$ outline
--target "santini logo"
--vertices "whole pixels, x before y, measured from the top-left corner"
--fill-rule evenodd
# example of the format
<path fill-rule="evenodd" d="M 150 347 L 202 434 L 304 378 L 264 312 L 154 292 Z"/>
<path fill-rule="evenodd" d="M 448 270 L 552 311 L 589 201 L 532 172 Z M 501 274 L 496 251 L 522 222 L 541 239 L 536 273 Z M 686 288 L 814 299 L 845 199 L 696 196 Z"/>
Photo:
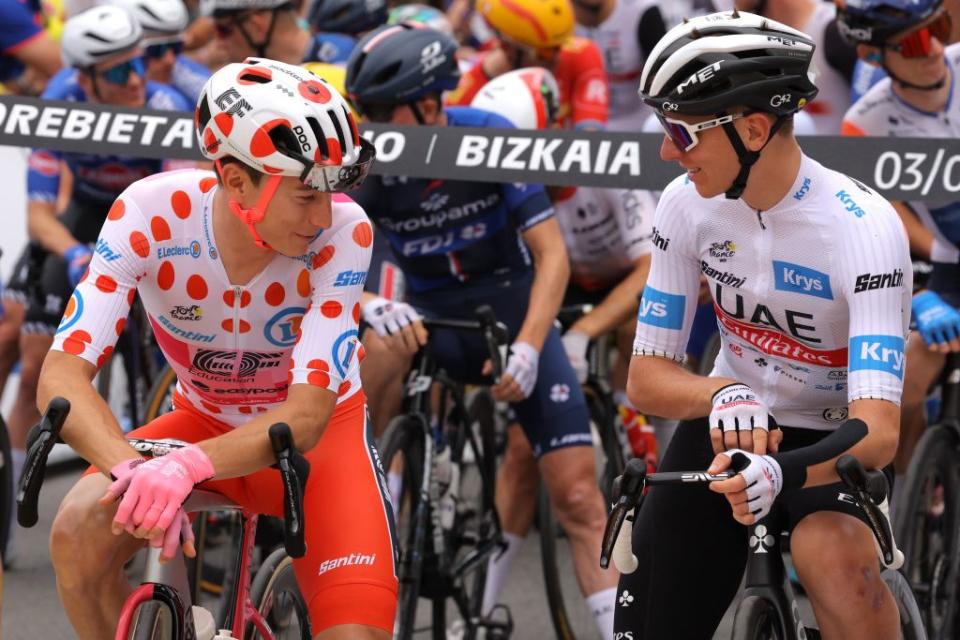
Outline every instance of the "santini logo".
<path fill-rule="evenodd" d="M 828 275 L 810 268 L 782 261 L 774 261 L 773 266 L 775 278 L 775 288 L 778 290 L 792 292 L 832 300 L 832 292 Z"/>
<path fill-rule="evenodd" d="M 355 554 L 350 555 L 323 561 L 319 566 L 318 575 L 321 575 L 329 571 L 346 566 L 354 566 L 358 565 L 365 566 L 374 566 L 377 554 Z"/>
<path fill-rule="evenodd" d="M 869 273 L 857 275 L 854 292 L 858 293 L 863 291 L 887 288 L 901 287 L 903 283 L 903 271 L 899 269 L 895 269 L 892 273 L 874 274 Z"/>
<path fill-rule="evenodd" d="M 654 245 L 664 252 L 667 251 L 670 241 L 670 239 L 662 236 L 657 228 L 653 226 L 653 241 Z"/>

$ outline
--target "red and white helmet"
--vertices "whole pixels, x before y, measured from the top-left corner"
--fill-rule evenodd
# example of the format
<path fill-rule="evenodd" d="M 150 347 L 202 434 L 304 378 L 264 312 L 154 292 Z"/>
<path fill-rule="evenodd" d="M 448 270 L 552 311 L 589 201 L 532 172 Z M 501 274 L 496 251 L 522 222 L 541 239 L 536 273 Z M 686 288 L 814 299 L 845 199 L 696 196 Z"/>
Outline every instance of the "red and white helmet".
<path fill-rule="evenodd" d="M 500 115 L 508 120 L 518 129 L 546 129 L 554 123 L 559 107 L 559 90 L 557 82 L 550 71 L 539 67 L 531 67 L 518 69 L 501 75 L 487 82 L 472 100 L 470 106 Z"/>
<path fill-rule="evenodd" d="M 309 186 L 319 191 L 329 192 L 349 190 L 359 185 L 368 173 L 375 154 L 372 144 L 361 138 L 354 117 L 345 100 L 328 82 L 304 68 L 264 58 L 248 58 L 244 62 L 225 65 L 210 77 L 201 92 L 195 114 L 195 124 L 201 152 L 207 158 L 214 161 L 230 156 L 267 175 L 296 176 Z"/>

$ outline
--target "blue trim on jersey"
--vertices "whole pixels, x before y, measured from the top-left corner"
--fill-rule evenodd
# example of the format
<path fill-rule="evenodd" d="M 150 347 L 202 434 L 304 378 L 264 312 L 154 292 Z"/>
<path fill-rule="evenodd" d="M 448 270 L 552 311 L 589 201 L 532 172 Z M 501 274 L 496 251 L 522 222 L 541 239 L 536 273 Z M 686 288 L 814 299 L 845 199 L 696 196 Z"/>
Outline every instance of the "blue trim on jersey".
<path fill-rule="evenodd" d="M 849 363 L 848 368 L 850 372 L 861 370 L 876 370 L 892 374 L 902 381 L 905 368 L 904 340 L 901 336 L 878 335 L 852 336 L 849 341 Z"/>
<path fill-rule="evenodd" d="M 672 330 L 681 330 L 683 326 L 686 299 L 685 295 L 673 294 L 660 291 L 648 285 L 644 290 L 638 313 L 638 321 L 649 325 Z"/>

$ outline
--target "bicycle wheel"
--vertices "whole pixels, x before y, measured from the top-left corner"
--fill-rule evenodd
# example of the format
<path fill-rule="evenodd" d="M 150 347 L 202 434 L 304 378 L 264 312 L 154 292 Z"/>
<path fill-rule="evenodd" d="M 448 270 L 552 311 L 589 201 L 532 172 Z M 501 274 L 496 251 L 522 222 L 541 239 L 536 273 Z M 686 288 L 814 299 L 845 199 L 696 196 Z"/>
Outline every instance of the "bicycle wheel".
<path fill-rule="evenodd" d="M 774 606 L 769 600 L 758 596 L 748 596 L 741 601 L 737 607 L 734 618 L 731 634 L 731 640 L 782 640 L 788 637 L 782 628 Z"/>
<path fill-rule="evenodd" d="M 172 400 L 177 380 L 176 374 L 169 365 L 165 365 L 163 369 L 158 374 L 151 389 L 148 394 L 144 409 L 145 422 L 151 421 L 157 417 L 172 410 Z"/>
<path fill-rule="evenodd" d="M 573 607 L 587 609 L 579 591 L 574 590 L 565 596 L 561 576 L 574 574 L 568 543 L 560 541 L 565 537 L 553 514 L 546 486 L 541 485 L 538 501 L 537 517 L 540 534 L 541 557 L 546 594 L 551 618 L 556 635 L 559 640 L 572 640 L 578 637 L 590 637 L 596 630 L 588 625 L 580 629 L 574 625 L 569 612 Z M 606 504 L 610 503 L 613 479 L 622 473 L 624 466 L 623 451 L 616 433 L 616 414 L 599 392 L 587 385 L 584 390 L 591 419 L 598 476 L 598 483 Z M 592 615 L 586 614 L 575 618 L 581 620 L 592 620 Z M 570 597 L 571 601 L 567 602 L 565 597 Z"/>
<path fill-rule="evenodd" d="M 6 559 L 6 550 L 10 529 L 14 515 L 14 502 L 16 490 L 14 486 L 13 469 L 9 436 L 5 421 L 0 416 L 0 466 L 0 516 L 0 558 Z"/>
<path fill-rule="evenodd" d="M 426 543 L 430 538 L 425 510 L 420 509 L 420 488 L 422 484 L 424 458 L 423 443 L 423 428 L 418 422 L 406 416 L 398 416 L 393 419 L 387 427 L 382 457 L 396 520 L 396 531 L 399 550 L 399 588 L 395 638 L 406 640 L 412 637 L 414 631 L 423 567 L 417 568 L 417 561 L 423 562 Z"/>
<path fill-rule="evenodd" d="M 883 571 L 882 578 L 890 590 L 897 605 L 900 616 L 901 640 L 923 640 L 927 638 L 923 625 L 921 614 L 911 587 L 905 577 L 898 571 L 888 569 Z"/>
<path fill-rule="evenodd" d="M 281 547 L 269 555 L 255 575 L 251 585 L 250 598 L 255 608 L 262 614 L 274 637 L 278 640 L 311 640 L 308 606 L 298 588 L 292 560 Z M 249 625 L 244 635 L 245 640 L 259 640 L 263 637 L 253 625 Z"/>
<path fill-rule="evenodd" d="M 927 429 L 919 441 L 908 469 L 901 505 L 894 505 L 894 525 L 896 540 L 905 555 L 904 574 L 917 597 L 917 603 L 930 638 L 952 640 L 960 629 L 958 624 L 960 565 L 960 457 L 956 435 L 952 428 L 939 425 Z"/>
<path fill-rule="evenodd" d="M 164 603 L 157 601 L 149 601 L 140 605 L 128 636 L 129 640 L 166 640 L 173 637 L 172 622 L 172 616 L 169 609 Z"/>

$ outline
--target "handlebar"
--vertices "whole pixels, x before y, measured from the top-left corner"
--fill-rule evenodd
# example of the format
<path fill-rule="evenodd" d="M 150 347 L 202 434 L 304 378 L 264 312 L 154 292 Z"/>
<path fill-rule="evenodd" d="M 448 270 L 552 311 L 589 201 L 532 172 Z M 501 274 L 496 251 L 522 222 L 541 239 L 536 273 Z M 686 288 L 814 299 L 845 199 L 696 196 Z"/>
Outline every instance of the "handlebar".
<path fill-rule="evenodd" d="M 287 553 L 293 558 L 304 557 L 306 550 L 304 537 L 303 494 L 310 469 L 309 463 L 295 448 L 290 427 L 284 423 L 276 423 L 269 428 L 269 436 L 281 475 L 284 494 L 284 542 Z M 301 469 L 297 469 L 299 461 Z"/>
<path fill-rule="evenodd" d="M 872 530 L 885 566 L 895 569 L 901 567 L 904 560 L 902 552 L 896 547 L 888 513 L 887 500 L 887 480 L 882 471 L 876 470 L 866 471 L 859 460 L 853 456 L 846 454 L 837 459 L 836 470 L 842 481 L 854 494 L 854 499 L 866 514 L 869 526 Z"/>
<path fill-rule="evenodd" d="M 38 501 L 40 489 L 44 481 L 47 461 L 54 444 L 58 441 L 60 432 L 70 411 L 70 402 L 61 397 L 56 397 L 51 400 L 38 425 L 31 430 L 28 439 L 28 451 L 19 484 L 17 498 L 17 519 L 20 525 L 27 528 L 34 526 L 38 520 Z"/>
<path fill-rule="evenodd" d="M 502 374 L 503 366 L 507 356 L 507 346 L 509 342 L 509 333 L 506 325 L 496 319 L 493 309 L 488 305 L 482 305 L 475 310 L 477 320 L 430 318 L 423 318 L 424 327 L 431 332 L 437 329 L 442 329 L 466 332 L 480 332 L 486 342 L 492 365 L 492 379 L 497 382 Z"/>

